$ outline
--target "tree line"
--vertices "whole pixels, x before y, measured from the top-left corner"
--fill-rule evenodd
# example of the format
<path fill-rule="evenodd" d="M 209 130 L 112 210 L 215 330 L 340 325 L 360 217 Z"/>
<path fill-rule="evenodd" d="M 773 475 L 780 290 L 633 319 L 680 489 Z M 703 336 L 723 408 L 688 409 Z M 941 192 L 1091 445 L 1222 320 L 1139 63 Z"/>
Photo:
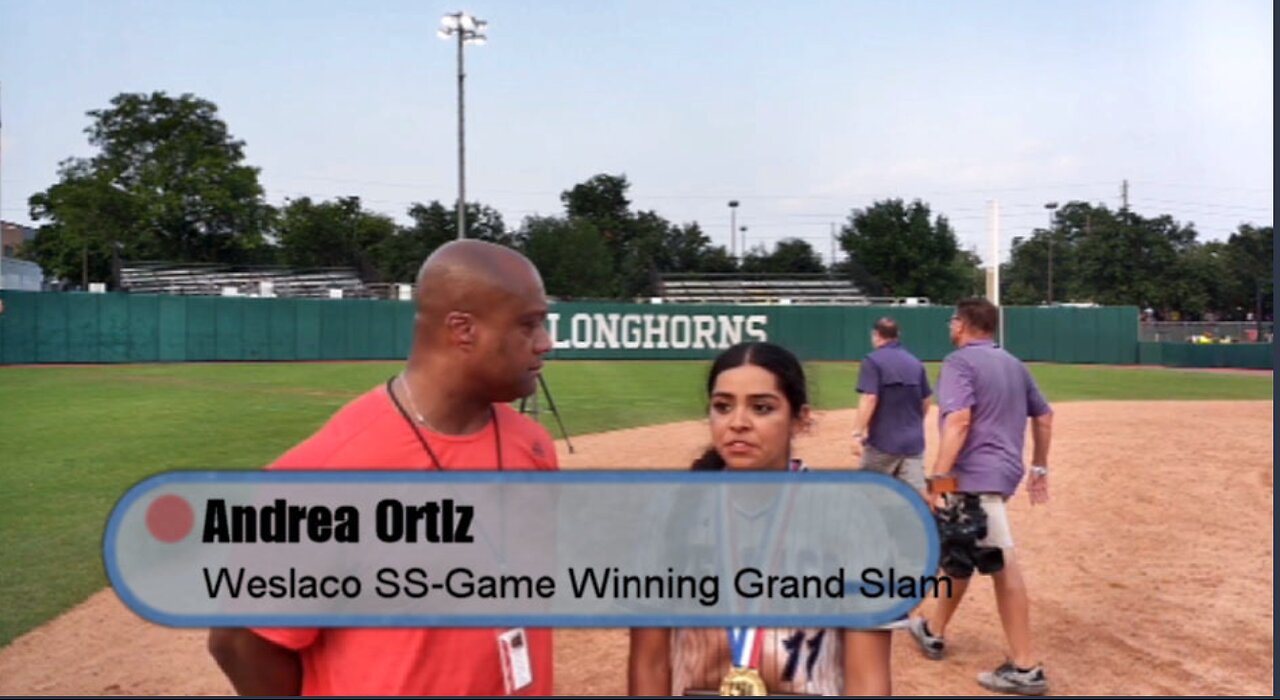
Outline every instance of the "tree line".
<path fill-rule="evenodd" d="M 115 286 L 118 260 L 354 268 L 365 282 L 411 282 L 422 259 L 457 235 L 456 205 L 434 201 L 409 205 L 405 224 L 366 208 L 358 197 L 296 198 L 278 207 L 267 204 L 257 169 L 245 163 L 243 142 L 233 138 L 213 103 L 192 94 L 118 94 L 108 108 L 90 111 L 86 135 L 96 154 L 87 158 L 70 158 L 59 164 L 57 182 L 28 200 L 40 234 L 21 252 L 55 277 L 74 281 L 86 277 Z M 823 273 L 850 279 L 871 296 L 926 297 L 939 304 L 986 290 L 985 271 L 975 251 L 962 249 L 948 219 L 919 200 L 889 199 L 851 210 L 837 237 L 846 259 L 828 267 L 807 240 L 792 238 L 747 250 L 739 260 L 714 244 L 696 222 L 675 224 L 653 210 L 634 211 L 628 194 L 631 184 L 624 174 L 600 173 L 561 192 L 562 214 L 528 217 L 512 228 L 494 208 L 468 201 L 465 236 L 518 248 L 540 268 L 549 294 L 561 298 L 630 298 L 653 295 L 663 273 Z M 1195 230 L 1166 216 L 1150 219 L 1085 203 L 1070 203 L 1058 211 L 1054 227 L 1014 241 L 1011 260 L 1002 267 L 1002 293 L 1007 303 L 1034 304 L 1050 300 L 1047 279 L 1049 248 L 1053 249 L 1053 300 L 1149 306 L 1195 314 L 1244 308 L 1246 296 L 1265 294 L 1270 309 L 1271 227 L 1244 226 L 1225 243 L 1198 243 Z"/>
<path fill-rule="evenodd" d="M 1193 225 L 1180 223 L 1170 216 L 1144 217 L 1126 209 L 1113 210 L 1101 205 L 1073 201 L 1055 211 L 1051 228 L 1037 229 L 1029 236 L 1012 239 L 1011 260 L 1002 266 L 1002 303 L 1032 304 L 1050 301 L 1084 301 L 1107 305 L 1137 305 L 1163 319 L 1177 315 L 1192 319 L 1244 320 L 1251 314 L 1264 319 L 1272 314 L 1273 258 L 1273 227 L 1244 223 L 1224 241 L 1200 241 Z"/>

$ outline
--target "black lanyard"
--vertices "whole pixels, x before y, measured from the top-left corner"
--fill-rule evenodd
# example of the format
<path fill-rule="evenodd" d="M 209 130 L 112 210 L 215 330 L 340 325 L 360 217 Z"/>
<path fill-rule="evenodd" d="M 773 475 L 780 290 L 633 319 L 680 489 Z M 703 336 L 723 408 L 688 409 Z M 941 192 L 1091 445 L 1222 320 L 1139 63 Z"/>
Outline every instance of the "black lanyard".
<path fill-rule="evenodd" d="M 393 388 L 395 377 L 393 376 L 388 381 L 386 385 L 387 392 L 392 401 L 414 434 L 418 439 L 425 452 L 433 462 L 434 469 L 443 471 L 442 463 L 432 449 L 422 432 L 395 395 Z M 499 423 L 497 413 L 491 404 L 489 409 L 494 432 L 495 444 L 497 456 L 497 467 L 499 471 L 504 470 Z"/>

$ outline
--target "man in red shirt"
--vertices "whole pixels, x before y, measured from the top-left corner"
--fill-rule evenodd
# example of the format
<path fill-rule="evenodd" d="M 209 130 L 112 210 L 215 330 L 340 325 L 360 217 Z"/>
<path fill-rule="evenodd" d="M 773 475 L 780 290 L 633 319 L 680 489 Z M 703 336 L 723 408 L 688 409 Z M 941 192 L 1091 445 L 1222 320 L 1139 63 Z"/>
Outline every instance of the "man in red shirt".
<path fill-rule="evenodd" d="M 431 470 L 558 469 L 555 447 L 547 431 L 506 404 L 535 392 L 543 357 L 553 346 L 544 324 L 548 307 L 539 273 L 527 259 L 511 249 L 478 241 L 456 241 L 439 248 L 419 271 L 412 348 L 404 371 L 344 406 L 316 433 L 280 457 L 269 469 L 426 469 Z M 245 695 L 548 695 L 553 692 L 552 631 L 544 629 L 416 628 L 310 628 L 254 629 L 215 628 L 210 631 L 208 649 L 238 692 Z"/>

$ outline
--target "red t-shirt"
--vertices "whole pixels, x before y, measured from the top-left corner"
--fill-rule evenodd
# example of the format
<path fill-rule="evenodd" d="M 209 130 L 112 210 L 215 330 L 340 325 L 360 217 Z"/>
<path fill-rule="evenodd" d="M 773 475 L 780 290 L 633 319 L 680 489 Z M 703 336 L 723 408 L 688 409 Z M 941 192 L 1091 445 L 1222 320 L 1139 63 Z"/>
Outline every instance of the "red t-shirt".
<path fill-rule="evenodd" d="M 265 638 L 300 653 L 303 668 L 302 693 L 306 695 L 503 695 L 506 691 L 498 638 L 506 629 L 482 628 L 273 628 L 253 630 Z M 433 469 L 433 463 L 390 398 L 385 387 L 372 389 L 343 407 L 316 433 L 278 458 L 268 469 Z M 545 429 L 505 404 L 495 404 L 504 468 L 518 470 L 557 470 L 558 463 L 553 441 Z M 488 425 L 476 433 L 464 436 L 443 435 L 419 428 L 446 470 L 494 470 L 496 454 L 494 426 Z M 552 634 L 549 629 L 526 629 L 532 680 L 516 694 L 551 695 L 553 688 Z"/>

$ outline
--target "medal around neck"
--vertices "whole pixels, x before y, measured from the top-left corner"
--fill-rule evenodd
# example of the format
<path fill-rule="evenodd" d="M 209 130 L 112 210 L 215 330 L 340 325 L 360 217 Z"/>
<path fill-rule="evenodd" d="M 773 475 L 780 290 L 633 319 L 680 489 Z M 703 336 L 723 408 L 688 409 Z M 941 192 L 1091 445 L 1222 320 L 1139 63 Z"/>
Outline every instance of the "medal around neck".
<path fill-rule="evenodd" d="M 720 686 L 720 696 L 764 696 L 768 694 L 767 686 L 755 668 L 732 667 L 723 679 Z"/>
<path fill-rule="evenodd" d="M 721 682 L 720 696 L 760 696 L 767 695 L 767 687 L 757 669 L 760 664 L 762 651 L 763 635 L 761 629 L 750 627 L 735 627 L 727 629 L 732 663 L 731 669 Z"/>

